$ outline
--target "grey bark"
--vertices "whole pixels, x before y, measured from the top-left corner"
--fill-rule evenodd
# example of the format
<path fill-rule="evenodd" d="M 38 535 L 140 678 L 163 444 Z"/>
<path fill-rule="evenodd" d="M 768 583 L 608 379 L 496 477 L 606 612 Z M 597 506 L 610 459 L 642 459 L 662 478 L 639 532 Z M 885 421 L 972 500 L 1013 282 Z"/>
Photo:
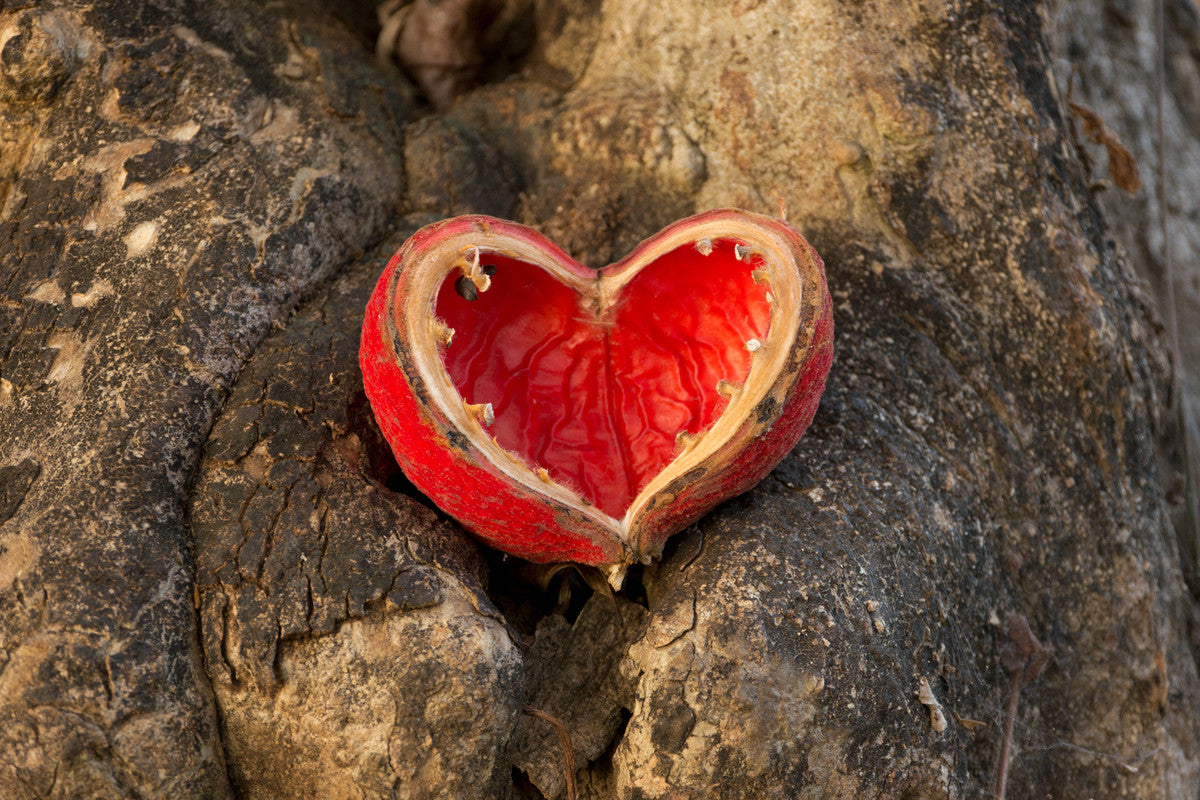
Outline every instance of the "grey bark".
<path fill-rule="evenodd" d="M 1163 481 L 1187 559 L 1190 585 L 1197 588 L 1195 562 L 1200 553 L 1200 499 L 1194 495 L 1200 486 L 1200 268 L 1200 225 L 1200 128 L 1200 12 L 1195 3 L 1163 3 L 1163 44 L 1160 52 L 1155 2 L 1088 2 L 1052 4 L 1054 20 L 1051 39 L 1058 83 L 1069 88 L 1075 101 L 1095 109 L 1136 158 L 1144 185 L 1142 191 L 1128 193 L 1105 188 L 1106 152 L 1084 141 L 1095 163 L 1092 176 L 1098 185 L 1098 197 L 1113 236 L 1122 244 L 1133 269 L 1150 286 L 1168 344 L 1172 346 L 1176 375 L 1164 420 Z M 1159 92 L 1162 96 L 1163 126 L 1157 124 Z M 1163 71 L 1161 86 L 1158 74 L 1160 57 Z"/>
<path fill-rule="evenodd" d="M 1170 373 L 1152 313 L 1106 224 L 1070 136 L 1040 6 L 981 2 L 656 4 L 581 1 L 537 4 L 537 36 L 515 76 L 473 89 L 436 114 L 401 76 L 373 65 L 363 9 L 305 4 L 19 4 L 0 11 L 0 281 L 0 797 L 564 797 L 567 782 L 555 729 L 521 705 L 551 714 L 570 731 L 582 797 L 988 797 L 1009 711 L 1016 709 L 1007 797 L 1194 797 L 1200 789 L 1199 693 L 1184 556 L 1170 526 L 1156 456 Z M 838 357 L 822 407 L 807 437 L 764 483 L 682 534 L 618 597 L 582 600 L 583 584 L 560 572 L 544 590 L 514 560 L 482 552 L 463 531 L 404 488 L 365 406 L 354 358 L 362 305 L 390 251 L 422 222 L 471 210 L 538 225 L 580 258 L 599 265 L 684 213 L 727 204 L 774 213 L 778 200 L 826 259 L 836 310 Z M 1022 643 L 1006 622 L 1019 614 L 1054 654 L 1010 705 Z"/>

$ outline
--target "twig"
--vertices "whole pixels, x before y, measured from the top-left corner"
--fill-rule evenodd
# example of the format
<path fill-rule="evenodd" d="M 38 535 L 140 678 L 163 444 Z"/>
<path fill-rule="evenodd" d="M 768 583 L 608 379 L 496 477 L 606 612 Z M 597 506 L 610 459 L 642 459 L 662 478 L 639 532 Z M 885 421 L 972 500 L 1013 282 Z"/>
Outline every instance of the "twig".
<path fill-rule="evenodd" d="M 1010 644 L 1005 647 L 1001 657 L 1001 664 L 1011 673 L 1006 706 L 1006 720 L 998 754 L 994 794 L 995 800 L 1005 800 L 1010 755 L 1021 689 L 1040 675 L 1048 665 L 1053 651 L 1051 647 L 1040 642 L 1030 628 L 1027 618 L 1020 614 L 1013 614 L 1008 617 Z"/>
<path fill-rule="evenodd" d="M 577 800 L 576 767 L 574 754 L 568 730 L 563 722 L 549 713 L 524 705 L 523 709 L 525 713 L 547 722 L 553 727 L 558 737 L 563 751 L 567 800 Z"/>
<path fill-rule="evenodd" d="M 1010 759 L 1011 742 L 1013 738 L 1021 685 L 1019 673 L 1013 672 L 1010 678 L 1003 733 L 998 754 L 998 763 L 994 795 L 997 800 L 1004 800 L 1006 790 L 1008 767 Z"/>

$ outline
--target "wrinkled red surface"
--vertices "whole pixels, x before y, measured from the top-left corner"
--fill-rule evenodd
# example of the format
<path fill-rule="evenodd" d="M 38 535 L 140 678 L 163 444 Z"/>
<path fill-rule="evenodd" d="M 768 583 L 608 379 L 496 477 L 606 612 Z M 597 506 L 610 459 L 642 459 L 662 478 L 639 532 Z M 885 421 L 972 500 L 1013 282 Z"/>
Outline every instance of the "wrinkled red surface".
<path fill-rule="evenodd" d="M 401 311 L 412 301 L 412 284 L 426 253 L 448 250 L 458 253 L 497 234 L 544 254 L 543 263 L 553 263 L 584 280 L 596 275 L 533 229 L 509 221 L 483 216 L 457 217 L 429 225 L 414 234 L 391 259 L 374 290 L 364 316 L 360 356 L 364 387 L 383 433 L 409 479 L 437 505 L 491 545 L 516 556 L 543 563 L 567 561 L 606 567 L 632 563 L 660 552 L 666 537 L 690 524 L 720 502 L 754 486 L 784 457 L 812 420 L 833 358 L 832 306 L 820 257 L 788 223 L 735 209 L 716 209 L 679 221 L 642 243 L 627 258 L 600 271 L 605 275 L 621 275 L 666 237 L 677 238 L 701 226 L 708 231 L 723 220 L 757 226 L 786 242 L 798 268 L 803 291 L 797 312 L 799 328 L 785 367 L 768 397 L 743 419 L 719 451 L 653 496 L 624 530 L 566 505 L 532 483 L 513 479 L 469 441 L 433 400 L 412 358 L 416 347 Z M 684 310 L 691 302 L 716 303 L 727 314 L 730 294 L 717 291 L 697 297 L 681 292 L 681 285 L 710 284 L 715 277 L 681 264 L 677 273 L 656 271 L 663 263 L 647 266 L 645 292 L 663 316 L 647 334 L 661 334 L 687 318 L 704 319 L 713 310 Z M 694 419 L 699 427 L 718 414 L 724 402 L 714 391 L 696 402 Z M 559 291 L 574 304 L 574 290 L 554 286 L 553 281 L 530 301 L 510 296 L 516 303 L 552 304 Z M 642 294 L 636 284 L 605 321 L 614 324 Z M 560 318 L 538 317 L 542 324 L 568 325 L 576 314 L 583 322 L 596 316 L 584 307 Z M 725 264 L 749 271 L 750 266 L 729 260 L 725 249 Z M 469 327 L 460 324 L 457 343 Z M 729 356 L 749 357 L 733 350 Z"/>
<path fill-rule="evenodd" d="M 377 284 L 365 311 L 360 361 L 365 387 L 382 431 L 407 475 L 444 510 L 461 520 L 492 545 L 512 554 L 538 561 L 573 561 L 597 565 L 619 560 L 623 554 L 620 543 L 600 537 L 597 530 L 579 524 L 565 528 L 555 510 L 543 503 L 531 502 L 530 493 L 494 471 L 481 467 L 466 451 L 454 446 L 430 422 L 428 411 L 409 386 L 389 343 L 387 303 L 390 279 L 400 260 L 403 250 L 393 258 Z M 440 232 L 436 228 L 423 230 L 410 241 L 419 242 Z"/>
<path fill-rule="evenodd" d="M 456 332 L 443 353 L 446 368 L 461 396 L 469 403 L 492 403 L 496 422 L 487 430 L 504 447 L 523 456 L 531 467 L 545 467 L 556 482 L 573 488 L 610 516 L 621 519 L 637 493 L 675 457 L 679 432 L 700 433 L 713 424 L 729 402 L 716 391 L 719 380 L 743 384 L 752 364 L 746 341 L 767 339 L 770 313 L 766 287 L 753 282 L 754 265 L 734 258 L 734 240 L 718 240 L 707 257 L 691 246 L 680 247 L 644 267 L 624 288 L 616 302 L 600 315 L 579 294 L 535 265 L 499 256 L 484 256 L 483 263 L 495 266 L 491 288 L 470 302 L 455 291 L 456 271 L 446 278 L 436 302 L 436 314 Z"/>

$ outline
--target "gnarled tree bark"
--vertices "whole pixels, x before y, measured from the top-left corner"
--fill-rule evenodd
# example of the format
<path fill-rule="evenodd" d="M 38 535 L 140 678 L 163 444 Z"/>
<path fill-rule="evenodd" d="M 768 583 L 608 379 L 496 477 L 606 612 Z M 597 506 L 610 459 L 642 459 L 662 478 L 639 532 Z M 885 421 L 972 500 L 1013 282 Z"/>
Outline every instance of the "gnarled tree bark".
<path fill-rule="evenodd" d="M 516 72 L 480 86 L 437 75 L 429 91 L 462 93 L 440 112 L 396 70 L 374 63 L 370 8 L 307 1 L 257 4 L 8 3 L 0 23 L 0 797 L 566 797 L 558 719 L 569 732 L 581 797 L 987 797 L 1005 771 L 1008 797 L 1194 797 L 1200 788 L 1200 685 L 1189 627 L 1198 607 L 1182 581 L 1187 562 L 1170 527 L 1155 451 L 1169 371 L 1152 315 L 1107 227 L 1071 138 L 1040 5 L 969 0 L 870 4 L 745 0 L 734 3 L 547 0 L 530 9 L 443 1 L 440 13 L 487 11 L 505 24 L 469 32 Z M 362 306 L 388 254 L 420 224 L 467 211 L 512 217 L 540 228 L 582 260 L 601 265 L 679 215 L 726 205 L 787 214 L 825 257 L 837 317 L 837 360 L 815 425 L 767 481 L 685 531 L 617 597 L 591 596 L 563 572 L 542 589 L 516 561 L 486 552 L 403 484 L 365 406 L 354 357 Z M 496 32 L 532 41 L 518 61 Z"/>

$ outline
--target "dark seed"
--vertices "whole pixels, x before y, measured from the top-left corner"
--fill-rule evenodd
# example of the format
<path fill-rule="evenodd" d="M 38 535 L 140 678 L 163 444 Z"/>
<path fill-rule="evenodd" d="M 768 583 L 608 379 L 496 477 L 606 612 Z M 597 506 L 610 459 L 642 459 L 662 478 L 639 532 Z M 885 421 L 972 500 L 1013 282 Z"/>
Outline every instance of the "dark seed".
<path fill-rule="evenodd" d="M 497 266 L 492 264 L 486 264 L 482 266 L 482 270 L 484 274 L 490 277 L 496 274 L 497 270 Z"/>
<path fill-rule="evenodd" d="M 478 293 L 475 285 L 467 276 L 463 275 L 455 280 L 455 289 L 459 296 L 465 300 L 473 302 L 478 299 Z"/>

